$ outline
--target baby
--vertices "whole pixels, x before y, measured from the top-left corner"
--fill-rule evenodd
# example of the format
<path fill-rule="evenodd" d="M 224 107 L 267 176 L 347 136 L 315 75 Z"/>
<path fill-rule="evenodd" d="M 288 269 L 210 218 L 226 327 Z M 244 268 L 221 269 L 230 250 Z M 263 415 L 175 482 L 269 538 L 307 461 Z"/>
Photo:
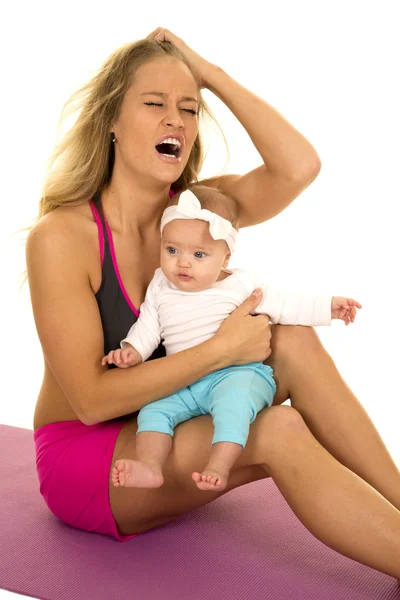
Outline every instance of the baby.
<path fill-rule="evenodd" d="M 362 306 L 353 299 L 338 297 L 306 297 L 273 290 L 251 273 L 241 269 L 227 269 L 230 256 L 234 251 L 237 232 L 237 215 L 235 202 L 214 188 L 198 186 L 174 196 L 164 212 L 161 221 L 161 250 L 160 265 L 148 287 L 144 303 L 140 306 L 140 315 L 121 344 L 121 349 L 114 350 L 102 359 L 102 365 L 113 364 L 121 368 L 132 367 L 148 359 L 162 341 L 168 355 L 190 348 L 205 341 L 215 334 L 224 320 L 238 306 L 259 286 L 263 291 L 262 299 L 254 312 L 267 314 L 271 322 L 292 325 L 329 325 L 332 319 L 342 319 L 346 325 L 354 321 L 356 309 Z M 226 486 L 230 471 L 246 444 L 250 425 L 263 408 L 271 406 L 276 389 L 272 368 L 260 362 L 218 370 L 169 396 L 146 405 L 139 411 L 137 437 L 137 460 L 118 460 L 111 473 L 114 486 L 146 487 L 151 488 L 160 487 L 164 482 L 162 470 L 171 448 L 175 425 L 201 414 L 212 414 L 214 433 L 210 458 L 203 472 L 191 474 L 194 481 L 201 490 L 222 491 Z"/>

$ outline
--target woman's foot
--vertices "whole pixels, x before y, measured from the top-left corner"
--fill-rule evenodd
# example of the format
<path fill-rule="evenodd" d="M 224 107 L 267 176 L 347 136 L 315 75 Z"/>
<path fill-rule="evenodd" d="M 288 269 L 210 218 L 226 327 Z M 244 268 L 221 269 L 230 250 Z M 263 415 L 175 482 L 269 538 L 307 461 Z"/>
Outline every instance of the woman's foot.
<path fill-rule="evenodd" d="M 229 473 L 229 469 L 213 468 L 206 468 L 201 474 L 196 472 L 192 473 L 192 477 L 196 484 L 199 489 L 203 490 L 222 491 L 226 487 L 228 479 Z"/>
<path fill-rule="evenodd" d="M 164 480 L 161 469 L 158 465 L 133 460 L 123 459 L 116 462 L 112 470 L 112 482 L 114 486 L 138 487 L 143 488 L 157 488 L 163 486 Z"/>

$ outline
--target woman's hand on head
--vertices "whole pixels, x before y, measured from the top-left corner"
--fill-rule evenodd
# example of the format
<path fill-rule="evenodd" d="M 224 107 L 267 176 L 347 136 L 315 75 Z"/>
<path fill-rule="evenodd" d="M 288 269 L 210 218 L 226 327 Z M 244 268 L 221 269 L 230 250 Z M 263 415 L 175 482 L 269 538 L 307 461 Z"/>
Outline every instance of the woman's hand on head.
<path fill-rule="evenodd" d="M 252 316 L 250 313 L 255 310 L 262 298 L 262 290 L 257 290 L 260 292 L 258 296 L 253 292 L 248 298 L 227 317 L 220 327 L 216 335 L 220 341 L 223 352 L 229 354 L 230 364 L 240 365 L 252 362 L 263 362 L 271 353 L 270 343 L 271 333 L 269 318 L 265 315 L 261 315 Z"/>
<path fill-rule="evenodd" d="M 180 38 L 175 35 L 167 29 L 159 27 L 146 37 L 160 42 L 169 42 L 179 49 L 186 61 L 187 61 L 196 81 L 200 88 L 207 87 L 207 72 L 215 66 L 203 58 L 193 50 Z"/>

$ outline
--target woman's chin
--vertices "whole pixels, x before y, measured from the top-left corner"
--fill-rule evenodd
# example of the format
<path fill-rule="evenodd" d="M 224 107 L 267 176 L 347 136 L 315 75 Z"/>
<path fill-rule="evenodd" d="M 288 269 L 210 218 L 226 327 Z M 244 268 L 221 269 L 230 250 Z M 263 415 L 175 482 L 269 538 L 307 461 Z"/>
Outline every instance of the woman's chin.
<path fill-rule="evenodd" d="M 157 166 L 157 171 L 163 179 L 165 181 L 167 177 L 170 182 L 172 177 L 172 181 L 176 181 L 180 177 L 186 165 L 182 155 L 179 159 L 174 159 L 166 157 L 156 151 L 155 151 L 153 155 L 155 161 Z"/>
<path fill-rule="evenodd" d="M 157 180 L 165 184 L 171 184 L 178 180 L 182 174 L 182 170 L 180 167 L 175 169 L 170 166 L 166 169 L 160 168 L 162 169 L 158 168 L 155 174 L 153 170 L 153 173 Z"/>

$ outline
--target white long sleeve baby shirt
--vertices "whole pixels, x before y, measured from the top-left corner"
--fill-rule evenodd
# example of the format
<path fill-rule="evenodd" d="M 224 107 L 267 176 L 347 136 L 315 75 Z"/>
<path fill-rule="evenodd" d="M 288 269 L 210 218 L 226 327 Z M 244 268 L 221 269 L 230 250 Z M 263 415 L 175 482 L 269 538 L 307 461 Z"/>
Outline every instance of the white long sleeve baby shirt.
<path fill-rule="evenodd" d="M 305 296 L 277 291 L 259 281 L 258 277 L 251 272 L 241 269 L 231 269 L 227 272 L 231 274 L 223 280 L 215 282 L 210 288 L 197 292 L 187 292 L 179 289 L 168 280 L 159 267 L 148 287 L 144 301 L 140 308 L 140 316 L 131 328 L 126 338 L 121 341 L 121 347 L 125 347 L 128 342 L 140 353 L 143 361 L 147 360 L 162 341 L 168 355 L 193 347 L 211 338 L 218 330 L 221 324 L 235 308 L 239 306 L 258 286 L 263 289 L 263 298 L 253 314 L 268 314 L 273 324 L 317 326 L 331 324 L 331 296 Z"/>

